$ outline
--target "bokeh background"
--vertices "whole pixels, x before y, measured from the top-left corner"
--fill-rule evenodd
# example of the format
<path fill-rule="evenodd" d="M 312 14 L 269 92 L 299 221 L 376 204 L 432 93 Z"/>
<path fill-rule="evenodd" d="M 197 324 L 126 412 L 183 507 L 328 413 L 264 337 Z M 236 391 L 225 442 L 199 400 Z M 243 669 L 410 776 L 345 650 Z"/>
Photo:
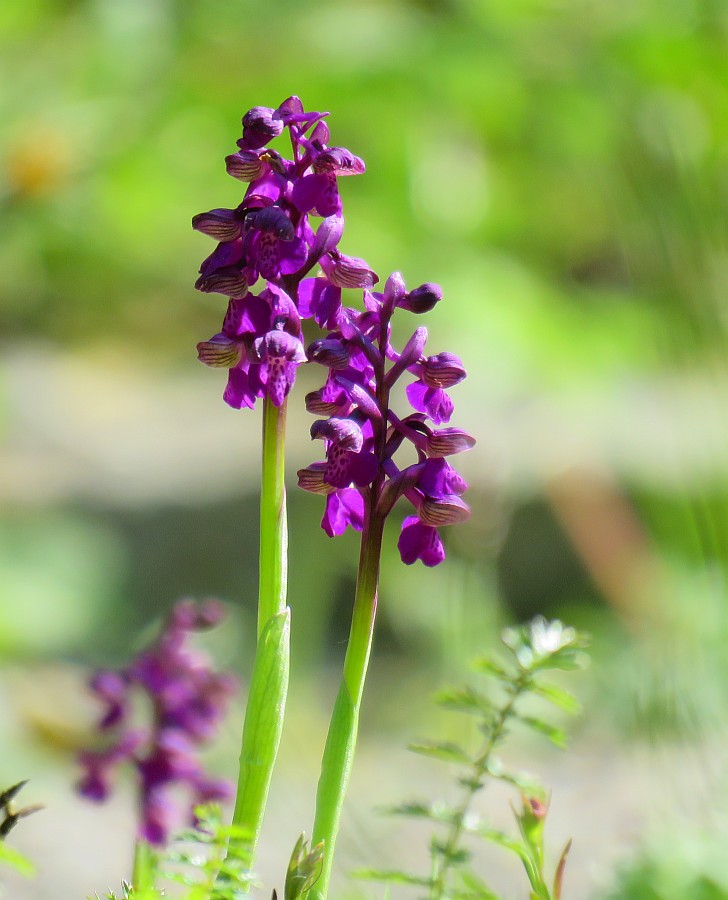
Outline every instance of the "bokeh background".
<path fill-rule="evenodd" d="M 300 94 L 307 108 L 331 110 L 332 139 L 366 159 L 368 174 L 342 184 L 347 224 L 342 250 L 365 258 L 383 277 L 399 268 L 410 285 L 439 281 L 446 298 L 428 318 L 433 349 L 458 352 L 471 375 L 454 393 L 457 423 L 477 436 L 478 447 L 460 461 L 471 485 L 472 521 L 448 535 L 448 562 L 434 572 L 398 562 L 393 525 L 383 569 L 379 627 L 338 867 L 427 865 L 427 834 L 380 815 L 377 806 L 424 794 L 453 796 L 445 768 L 405 753 L 406 741 L 462 727 L 430 706 L 432 689 L 463 677 L 468 657 L 493 645 L 502 626 L 543 612 L 593 633 L 593 666 L 570 682 L 586 707 L 566 756 L 516 734 L 506 758 L 540 776 L 553 791 L 548 836 L 554 859 L 569 834 L 575 836 L 564 895 L 573 898 L 728 898 L 727 694 L 728 441 L 726 348 L 728 263 L 728 8 L 722 0 L 376 0 L 303 3 L 270 0 L 8 0 L 0 6 L 0 708 L 0 785 L 30 777 L 25 799 L 48 807 L 18 828 L 11 840 L 39 864 L 34 882 L 3 874 L 9 899 L 80 898 L 129 874 L 134 805 L 129 784 L 102 810 L 74 797 L 74 752 L 90 739 L 96 709 L 82 687 L 92 667 L 125 661 L 178 596 L 218 596 L 230 602 L 230 626 L 208 642 L 217 660 L 248 678 L 254 627 L 259 417 L 223 406 L 221 374 L 197 365 L 193 345 L 217 331 L 224 303 L 191 287 L 210 244 L 188 226 L 194 212 L 238 204 L 242 188 L 223 171 L 246 109 Z M 329 541 L 319 529 L 320 499 L 297 492 L 292 478 L 290 506 L 294 673 L 289 716 L 260 867 L 267 886 L 280 885 L 295 836 L 310 825 L 318 762 L 346 635 L 356 556 L 355 540 Z M 320 372 L 305 371 L 291 399 L 289 473 L 320 455 L 309 443 L 302 395 L 320 382 Z M 480 864 L 506 899 L 525 896 L 518 865 L 495 852 Z M 210 764 L 233 772 L 240 711 L 229 722 Z M 508 798 L 489 791 L 478 806 L 492 820 L 510 829 Z M 383 891 L 342 880 L 338 897 L 382 897 Z"/>

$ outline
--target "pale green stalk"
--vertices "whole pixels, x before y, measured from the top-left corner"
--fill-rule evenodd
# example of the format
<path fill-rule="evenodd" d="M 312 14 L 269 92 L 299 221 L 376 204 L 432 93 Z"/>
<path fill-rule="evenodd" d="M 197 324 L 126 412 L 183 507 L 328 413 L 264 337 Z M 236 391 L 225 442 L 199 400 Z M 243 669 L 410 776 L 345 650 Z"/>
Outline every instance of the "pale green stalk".
<path fill-rule="evenodd" d="M 263 406 L 263 429 L 260 522 L 259 591 L 257 629 L 258 639 L 243 730 L 239 777 L 233 822 L 248 834 L 251 863 L 260 834 L 274 765 L 276 760 L 282 730 L 289 675 L 289 654 L 290 612 L 286 605 L 287 573 L 287 531 L 284 477 L 284 442 L 286 402 L 279 409 L 266 397 Z"/>
<path fill-rule="evenodd" d="M 324 851 L 321 875 L 307 895 L 307 900 L 323 900 L 327 896 L 342 808 L 351 772 L 357 735 L 360 707 L 371 648 L 376 610 L 381 548 L 384 520 L 370 510 L 363 533 L 353 614 L 342 679 L 332 715 L 325 747 L 317 793 L 312 847 L 323 841 Z"/>

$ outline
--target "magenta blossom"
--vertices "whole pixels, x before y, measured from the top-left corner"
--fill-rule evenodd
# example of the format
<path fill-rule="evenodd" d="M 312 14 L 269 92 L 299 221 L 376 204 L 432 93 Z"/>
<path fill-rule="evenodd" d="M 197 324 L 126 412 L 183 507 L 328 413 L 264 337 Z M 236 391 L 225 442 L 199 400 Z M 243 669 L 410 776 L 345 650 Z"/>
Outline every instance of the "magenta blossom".
<path fill-rule="evenodd" d="M 182 785 L 190 795 L 189 810 L 202 803 L 231 799 L 233 792 L 232 784 L 206 775 L 198 758 L 199 749 L 215 736 L 236 685 L 233 676 L 212 672 L 205 658 L 188 647 L 188 634 L 215 626 L 223 616 L 222 605 L 212 600 L 199 605 L 184 600 L 175 606 L 164 629 L 154 644 L 142 652 L 122 671 L 102 670 L 91 680 L 91 689 L 106 707 L 97 728 L 108 743 L 101 749 L 82 752 L 78 758 L 84 772 L 77 788 L 82 795 L 96 802 L 105 800 L 112 789 L 114 774 L 122 764 L 131 764 L 138 776 L 140 813 L 139 838 L 155 845 L 164 845 L 177 819 L 173 796 Z M 146 696 L 151 719 L 149 725 L 137 726 L 131 723 L 131 701 L 134 695 Z"/>

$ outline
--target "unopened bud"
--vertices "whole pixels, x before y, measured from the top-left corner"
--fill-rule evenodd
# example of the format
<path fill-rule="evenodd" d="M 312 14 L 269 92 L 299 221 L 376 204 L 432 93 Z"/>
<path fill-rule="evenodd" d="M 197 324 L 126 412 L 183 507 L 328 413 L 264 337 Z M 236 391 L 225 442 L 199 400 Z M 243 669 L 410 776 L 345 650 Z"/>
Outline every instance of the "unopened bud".
<path fill-rule="evenodd" d="M 416 314 L 422 314 L 430 311 L 442 298 L 442 290 L 439 285 L 431 283 L 425 283 L 407 293 L 399 300 L 397 305 Z"/>
<path fill-rule="evenodd" d="M 246 113 L 242 120 L 243 130 L 243 139 L 247 149 L 258 149 L 264 146 L 269 141 L 282 133 L 284 127 L 284 123 L 275 110 L 265 107 L 254 107 Z"/>

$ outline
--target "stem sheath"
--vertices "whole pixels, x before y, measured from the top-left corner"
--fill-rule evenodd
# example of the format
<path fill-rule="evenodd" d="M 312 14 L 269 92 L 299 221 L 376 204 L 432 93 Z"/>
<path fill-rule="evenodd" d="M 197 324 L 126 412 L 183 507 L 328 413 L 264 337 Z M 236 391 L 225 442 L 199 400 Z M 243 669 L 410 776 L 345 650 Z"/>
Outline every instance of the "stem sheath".
<path fill-rule="evenodd" d="M 281 737 L 289 677 L 290 631 L 290 611 L 286 606 L 287 576 L 287 529 L 284 475 L 284 445 L 286 410 L 285 400 L 280 409 L 265 397 L 263 409 L 262 471 L 260 513 L 259 590 L 257 628 L 258 639 L 243 730 L 238 787 L 233 822 L 247 833 L 252 862 L 262 826 L 269 789 Z"/>

